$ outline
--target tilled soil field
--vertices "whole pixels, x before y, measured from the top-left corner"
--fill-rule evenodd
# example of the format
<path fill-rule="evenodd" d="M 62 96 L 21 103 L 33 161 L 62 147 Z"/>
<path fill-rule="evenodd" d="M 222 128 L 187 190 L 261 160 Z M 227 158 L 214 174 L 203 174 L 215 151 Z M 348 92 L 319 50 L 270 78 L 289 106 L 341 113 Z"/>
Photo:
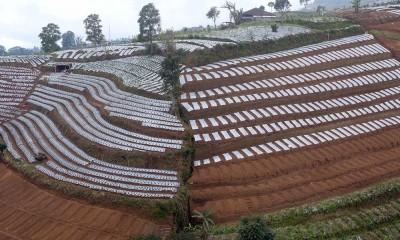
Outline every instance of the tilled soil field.
<path fill-rule="evenodd" d="M 193 184 L 191 188 L 191 195 L 196 209 L 209 209 L 214 210 L 214 218 L 218 221 L 222 222 L 234 220 L 246 214 L 272 211 L 283 208 L 344 194 L 369 185 L 374 182 L 397 176 L 400 172 L 399 157 L 400 129 L 395 129 L 364 138 L 338 144 L 295 152 L 258 161 L 254 161 L 196 169 L 191 180 Z"/>
<path fill-rule="evenodd" d="M 157 225 L 151 222 L 120 211 L 103 208 L 65 199 L 43 190 L 26 181 L 0 163 L 0 239 L 61 239 L 110 239 L 121 239 L 125 240 L 130 236 L 140 234 L 147 234 L 151 233 L 162 234 L 168 227 Z"/>
<path fill-rule="evenodd" d="M 397 93 L 379 94 L 389 89 L 398 89 L 400 76 L 398 60 L 393 59 L 394 54 L 388 50 L 376 53 L 369 48 L 364 56 L 357 55 L 366 46 L 383 47 L 381 41 L 372 40 L 365 34 L 362 41 L 355 42 L 351 39 L 344 43 L 333 42 L 316 51 L 310 51 L 304 56 L 304 49 L 298 50 L 303 55 L 281 56 L 287 53 L 274 57 L 262 56 L 253 56 L 243 59 L 234 59 L 187 70 L 182 78 L 183 86 L 182 104 L 187 110 L 190 123 L 193 128 L 196 150 L 193 175 L 189 178 L 192 210 L 211 210 L 216 221 L 220 223 L 234 221 L 245 215 L 271 212 L 276 210 L 345 194 L 395 176 L 399 176 L 400 133 L 399 124 L 380 125 L 379 130 L 367 130 L 344 134 L 332 140 L 326 135 L 313 145 L 299 135 L 318 137 L 318 133 L 334 131 L 339 128 L 350 130 L 355 126 L 364 126 L 368 122 L 399 116 L 398 105 L 387 111 L 382 108 L 369 110 L 378 104 L 384 104 L 386 99 L 396 101 L 400 98 Z M 396 72 L 389 81 L 376 80 L 392 71 Z M 318 58 L 331 54 L 337 55 L 327 61 Z M 328 84 L 338 84 L 343 82 L 347 84 L 330 88 Z M 299 62 L 304 60 L 307 67 L 298 67 Z M 368 100 L 354 100 L 372 95 Z M 342 101 L 351 98 L 351 104 Z M 370 67 L 372 63 L 383 67 Z M 234 83 L 228 75 L 233 75 Z M 309 49 L 318 48 L 310 45 Z M 328 102 L 332 104 L 319 106 Z M 385 63 L 392 61 L 394 65 Z M 330 75 L 321 77 L 316 75 Z"/>

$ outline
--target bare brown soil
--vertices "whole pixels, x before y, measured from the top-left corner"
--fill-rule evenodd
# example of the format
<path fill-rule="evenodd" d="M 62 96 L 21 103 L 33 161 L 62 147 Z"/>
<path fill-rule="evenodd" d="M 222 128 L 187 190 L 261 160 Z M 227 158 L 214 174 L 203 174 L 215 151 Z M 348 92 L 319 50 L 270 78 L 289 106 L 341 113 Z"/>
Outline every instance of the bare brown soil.
<path fill-rule="evenodd" d="M 400 16 L 390 13 L 383 11 L 366 10 L 362 9 L 359 13 L 355 13 L 354 10 L 344 10 L 346 11 L 341 10 L 330 13 L 330 14 L 352 20 L 359 24 L 360 24 L 365 27 L 372 26 L 370 25 L 384 24 L 390 22 L 400 21 Z"/>
<path fill-rule="evenodd" d="M 389 31 L 400 32 L 400 22 L 390 22 L 388 23 L 376 25 L 368 26 L 369 29 L 374 30 L 385 30 Z"/>
<path fill-rule="evenodd" d="M 242 160 L 212 164 L 194 168 L 192 176 L 189 180 L 189 188 L 191 195 L 191 210 L 213 210 L 213 219 L 220 223 L 238 220 L 243 215 L 264 213 L 345 194 L 381 181 L 400 175 L 400 128 L 392 127 L 370 134 L 277 154 L 273 155 L 253 157 Z M 195 159 L 204 159 L 218 154 L 304 133 L 314 132 L 375 119 L 379 119 L 398 114 L 398 109 L 394 111 L 335 122 L 310 129 L 302 129 L 271 135 L 233 139 L 226 141 L 206 143 L 201 141 L 196 146 L 196 154 Z M 311 95 L 304 98 L 282 98 L 277 102 L 270 101 L 238 106 L 217 107 L 211 111 L 201 111 L 187 115 L 192 119 L 217 116 L 242 110 L 247 110 L 265 106 L 312 101 L 366 93 L 389 87 L 398 86 L 398 80 L 392 83 L 378 84 L 321 95 Z M 341 15 L 370 25 L 385 24 L 390 29 L 396 28 L 386 22 L 400 18 L 392 16 L 382 16 L 378 13 L 368 12 L 364 15 L 353 15 L 349 12 L 345 12 Z M 314 116 L 335 112 L 346 111 L 345 108 L 327 109 L 325 113 L 315 112 L 307 116 L 285 116 L 244 122 L 239 124 L 228 124 L 225 128 L 245 126 Z M 360 58 L 355 61 L 342 61 L 336 64 L 327 66 L 318 66 L 312 69 L 297 69 L 300 73 L 317 71 L 331 68 L 381 60 L 390 56 L 386 55 L 375 59 Z M 394 57 L 395 49 L 400 50 L 400 45 L 385 39 L 378 39 L 379 43 L 384 44 L 391 49 Z M 223 130 L 218 128 L 208 128 L 194 131 L 196 133 L 207 133 Z M 216 86 L 207 87 L 198 85 L 197 91 L 208 89 Z M 253 76 L 236 81 L 247 82 L 253 80 Z M 278 75 L 290 75 L 295 73 L 281 71 Z M 362 106 L 371 105 L 382 102 L 385 98 Z M 361 105 L 347 108 L 352 109 L 361 107 Z M 358 73 L 356 77 L 364 75 L 367 73 Z M 393 96 L 394 100 L 399 97 Z M 340 79 L 327 80 L 336 81 Z M 398 26 L 396 22 L 393 26 Z M 378 70 L 382 72 L 387 70 Z"/>
<path fill-rule="evenodd" d="M 372 183 L 399 175 L 400 171 L 399 155 L 400 157 L 400 129 L 395 129 L 382 132 L 365 138 L 312 148 L 254 161 L 245 161 L 234 164 L 222 164 L 209 167 L 195 169 L 190 180 L 191 185 L 190 189 L 194 210 L 214 209 L 214 218 L 220 222 L 234 220 L 245 214 L 264 212 L 269 212 L 286 207 L 297 205 L 343 194 L 367 186 Z"/>
<path fill-rule="evenodd" d="M 122 239 L 126 240 L 129 236 L 153 233 L 162 235 L 169 226 L 161 226 L 146 220 L 140 219 L 134 215 L 119 211 L 90 205 L 80 202 L 64 199 L 54 194 L 45 191 L 37 187 L 23 179 L 0 163 L 0 239 L 91 239 Z"/>

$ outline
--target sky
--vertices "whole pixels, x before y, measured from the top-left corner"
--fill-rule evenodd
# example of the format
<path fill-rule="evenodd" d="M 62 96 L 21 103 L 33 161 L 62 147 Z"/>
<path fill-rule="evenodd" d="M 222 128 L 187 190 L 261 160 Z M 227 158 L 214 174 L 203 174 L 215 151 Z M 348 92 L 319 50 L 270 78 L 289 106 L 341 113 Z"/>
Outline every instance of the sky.
<path fill-rule="evenodd" d="M 160 12 L 161 17 L 162 29 L 170 29 L 179 30 L 185 27 L 192 27 L 201 25 L 205 26 L 214 24 L 211 20 L 206 17 L 207 11 L 213 6 L 221 7 L 226 0 L 154 0 L 150 1 L 136 0 L 66 0 L 62 1 L 56 0 L 0 0 L 0 45 L 4 46 L 8 49 L 15 46 L 20 46 L 25 48 L 40 47 L 40 40 L 38 36 L 44 26 L 50 23 L 56 23 L 60 28 L 62 34 L 69 30 L 74 32 L 77 36 L 82 36 L 86 38 L 83 24 L 83 20 L 91 13 L 99 14 L 103 27 L 103 32 L 107 39 L 111 36 L 111 39 L 130 37 L 138 34 L 139 28 L 137 21 L 140 10 L 145 5 L 152 2 Z M 267 6 L 269 0 L 230 0 L 236 4 L 237 8 L 243 8 L 245 11 L 262 5 L 266 6 L 266 11 L 270 10 Z M 227 9 L 220 9 L 221 13 L 217 23 L 229 21 L 229 15 Z M 291 0 L 292 10 L 300 8 L 299 0 Z"/>

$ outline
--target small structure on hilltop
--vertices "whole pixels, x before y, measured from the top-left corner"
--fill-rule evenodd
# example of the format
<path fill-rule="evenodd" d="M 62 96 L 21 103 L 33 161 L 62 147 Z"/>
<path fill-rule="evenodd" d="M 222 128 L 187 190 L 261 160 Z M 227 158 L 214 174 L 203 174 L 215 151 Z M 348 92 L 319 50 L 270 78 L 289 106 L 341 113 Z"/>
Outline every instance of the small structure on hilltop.
<path fill-rule="evenodd" d="M 54 64 L 54 72 L 67 72 L 71 70 L 73 66 L 73 64 L 71 63 L 58 63 Z"/>
<path fill-rule="evenodd" d="M 254 8 L 245 12 L 243 12 L 241 22 L 245 22 L 261 20 L 266 21 L 272 21 L 276 19 L 276 15 L 272 13 L 265 11 L 265 9 L 264 7 L 260 7 L 258 8 Z"/>

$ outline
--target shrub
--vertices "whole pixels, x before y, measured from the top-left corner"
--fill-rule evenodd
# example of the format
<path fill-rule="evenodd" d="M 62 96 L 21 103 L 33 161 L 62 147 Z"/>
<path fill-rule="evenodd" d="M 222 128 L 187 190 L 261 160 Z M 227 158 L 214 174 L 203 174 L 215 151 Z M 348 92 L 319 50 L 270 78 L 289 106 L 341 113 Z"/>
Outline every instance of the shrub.
<path fill-rule="evenodd" d="M 7 147 L 6 144 L 2 143 L 0 143 L 0 151 L 2 154 L 4 150 L 8 148 Z"/>
<path fill-rule="evenodd" d="M 178 91 L 177 87 L 179 86 L 179 77 L 181 69 L 180 68 L 180 63 L 181 57 L 180 50 L 179 52 L 173 53 L 168 53 L 167 55 L 162 62 L 161 65 L 160 75 L 163 80 L 164 84 L 164 90 L 169 91 L 167 90 L 172 90 L 173 93 L 177 93 Z"/>
<path fill-rule="evenodd" d="M 260 216 L 248 216 L 250 217 L 245 217 L 241 219 L 239 229 L 239 239 L 242 240 L 270 240 L 274 239 L 274 235 L 265 222 L 265 220 Z"/>
<path fill-rule="evenodd" d="M 129 238 L 129 240 L 161 240 L 163 239 L 159 236 L 152 234 L 148 235 L 141 235 L 134 237 Z"/>
<path fill-rule="evenodd" d="M 279 26 L 276 24 L 272 24 L 271 26 L 272 32 L 278 32 L 278 30 Z"/>
<path fill-rule="evenodd" d="M 153 55 L 160 55 L 162 54 L 162 50 L 161 49 L 157 43 L 147 43 L 145 46 L 145 54 L 150 55 L 151 55 L 152 51 L 152 47 L 153 49 Z"/>
<path fill-rule="evenodd" d="M 193 240 L 197 239 L 197 236 L 192 232 L 183 231 L 176 234 L 177 233 L 173 233 L 167 237 L 167 240 Z"/>

